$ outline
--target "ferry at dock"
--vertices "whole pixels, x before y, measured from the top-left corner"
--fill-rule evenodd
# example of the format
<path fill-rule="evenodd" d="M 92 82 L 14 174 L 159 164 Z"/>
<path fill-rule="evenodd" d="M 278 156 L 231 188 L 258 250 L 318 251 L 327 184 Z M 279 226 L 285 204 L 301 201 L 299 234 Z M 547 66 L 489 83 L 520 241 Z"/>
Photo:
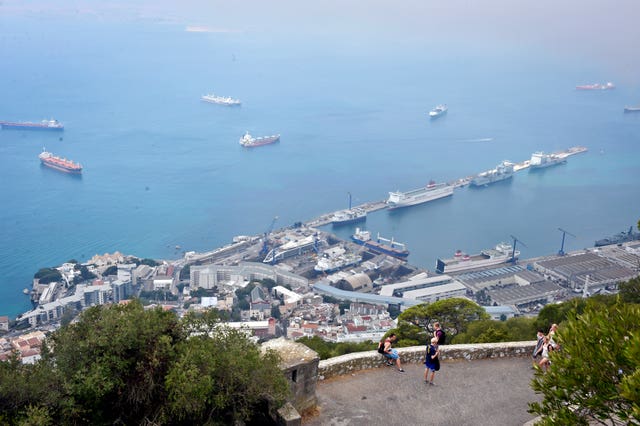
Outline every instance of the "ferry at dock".
<path fill-rule="evenodd" d="M 406 192 L 402 192 L 398 191 L 394 192 L 389 192 L 389 197 L 387 201 L 388 208 L 391 210 L 415 205 L 424 203 L 445 197 L 453 195 L 454 186 L 447 183 L 436 183 L 430 180 L 429 184 L 423 187 Z"/>

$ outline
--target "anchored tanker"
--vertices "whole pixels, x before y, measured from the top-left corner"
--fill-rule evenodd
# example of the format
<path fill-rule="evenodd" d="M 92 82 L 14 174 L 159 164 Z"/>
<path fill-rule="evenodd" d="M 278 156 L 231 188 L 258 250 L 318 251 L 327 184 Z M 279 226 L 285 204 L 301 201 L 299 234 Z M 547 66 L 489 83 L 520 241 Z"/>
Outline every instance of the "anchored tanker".
<path fill-rule="evenodd" d="M 46 166 L 66 173 L 79 174 L 82 172 L 82 165 L 79 164 L 65 158 L 62 158 L 55 156 L 51 153 L 44 150 L 39 156 L 42 164 Z"/>
<path fill-rule="evenodd" d="M 239 141 L 240 145 L 247 147 L 255 147 L 274 143 L 280 140 L 280 134 L 269 136 L 259 137 L 255 138 L 250 135 L 248 130 L 243 137 Z"/>
<path fill-rule="evenodd" d="M 387 203 L 389 209 L 395 209 L 415 205 L 453 195 L 454 186 L 446 183 L 440 183 L 438 184 L 431 180 L 428 185 L 424 187 L 405 192 L 395 191 L 397 192 L 389 192 L 389 196 Z"/>
<path fill-rule="evenodd" d="M 33 122 L 18 122 L 0 121 L 0 126 L 4 129 L 14 129 L 18 130 L 22 129 L 27 130 L 57 130 L 59 131 L 64 130 L 64 125 L 55 119 L 49 120 L 43 120 L 39 123 Z"/>

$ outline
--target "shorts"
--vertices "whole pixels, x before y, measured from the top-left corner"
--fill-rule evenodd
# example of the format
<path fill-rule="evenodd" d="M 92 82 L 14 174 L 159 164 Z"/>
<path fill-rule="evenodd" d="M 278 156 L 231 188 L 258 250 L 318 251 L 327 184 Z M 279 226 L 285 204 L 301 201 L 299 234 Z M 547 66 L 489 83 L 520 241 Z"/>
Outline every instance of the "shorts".
<path fill-rule="evenodd" d="M 391 359 L 395 360 L 399 358 L 399 357 L 398 353 L 396 349 L 391 349 L 391 353 L 385 353 L 384 356 L 390 359 Z"/>

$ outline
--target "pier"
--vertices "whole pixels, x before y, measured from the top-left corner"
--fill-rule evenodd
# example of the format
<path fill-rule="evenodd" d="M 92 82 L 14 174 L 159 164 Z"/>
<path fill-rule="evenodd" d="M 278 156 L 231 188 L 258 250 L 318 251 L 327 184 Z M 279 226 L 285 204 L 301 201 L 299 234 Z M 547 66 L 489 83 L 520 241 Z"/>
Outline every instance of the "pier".
<path fill-rule="evenodd" d="M 326 225 L 332 222 L 334 217 L 337 212 L 330 212 L 304 223 L 305 226 L 310 227 L 317 227 Z M 386 200 L 368 202 L 352 208 L 358 208 L 364 210 L 368 213 L 384 209 L 387 207 Z M 565 158 L 588 151 L 587 147 L 579 146 L 575 146 L 565 150 L 552 153 L 561 158 Z M 457 188 L 468 186 L 475 175 L 465 177 L 455 180 L 447 183 Z M 514 172 L 522 171 L 530 167 L 530 160 L 525 160 L 514 164 Z"/>

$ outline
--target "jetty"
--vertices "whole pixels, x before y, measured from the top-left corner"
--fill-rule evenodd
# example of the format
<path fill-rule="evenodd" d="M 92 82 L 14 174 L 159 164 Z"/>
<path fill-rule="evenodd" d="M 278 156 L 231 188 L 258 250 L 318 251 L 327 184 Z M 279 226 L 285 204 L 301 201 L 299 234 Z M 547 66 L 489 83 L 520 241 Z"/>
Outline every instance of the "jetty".
<path fill-rule="evenodd" d="M 309 227 L 317 227 L 326 225 L 332 222 L 335 216 L 338 211 L 324 214 L 303 224 Z M 386 200 L 379 200 L 365 203 L 354 207 L 354 209 L 361 209 L 369 213 L 387 208 Z M 586 152 L 588 149 L 583 146 L 575 146 L 562 151 L 554 152 L 553 155 L 562 158 L 566 158 L 570 156 Z M 447 183 L 457 188 L 468 186 L 475 175 L 471 175 L 454 180 Z M 528 159 L 514 164 L 514 172 L 522 171 L 530 167 L 530 160 Z"/>

